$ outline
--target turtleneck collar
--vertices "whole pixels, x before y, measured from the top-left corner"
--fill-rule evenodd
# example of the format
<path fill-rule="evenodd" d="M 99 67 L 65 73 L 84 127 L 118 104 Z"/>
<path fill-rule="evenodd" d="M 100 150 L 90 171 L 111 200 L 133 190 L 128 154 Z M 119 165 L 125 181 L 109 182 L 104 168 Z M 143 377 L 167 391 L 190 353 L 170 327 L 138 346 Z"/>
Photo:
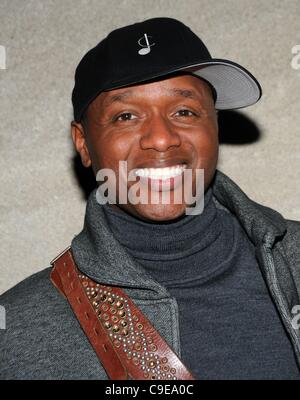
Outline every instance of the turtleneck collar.
<path fill-rule="evenodd" d="M 125 247 L 128 252 L 136 258 L 146 260 L 174 260 L 188 256 L 194 253 L 198 252 L 207 247 L 219 236 L 221 228 L 216 219 L 217 213 L 216 209 L 212 196 L 212 189 L 209 187 L 204 196 L 204 208 L 202 213 L 197 215 L 186 215 L 181 219 L 166 224 L 149 222 L 142 220 L 123 211 L 112 207 L 108 204 L 104 205 L 103 210 L 109 226 L 116 239 Z"/>

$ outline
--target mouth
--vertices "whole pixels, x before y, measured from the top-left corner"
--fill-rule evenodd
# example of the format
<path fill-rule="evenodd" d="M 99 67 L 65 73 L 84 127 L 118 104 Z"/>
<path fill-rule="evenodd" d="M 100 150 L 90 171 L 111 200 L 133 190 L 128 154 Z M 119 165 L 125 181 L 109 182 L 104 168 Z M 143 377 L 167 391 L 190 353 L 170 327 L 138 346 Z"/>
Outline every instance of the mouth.
<path fill-rule="evenodd" d="M 140 168 L 135 171 L 135 175 L 140 177 L 143 178 L 148 178 L 152 180 L 168 180 L 172 178 L 174 178 L 181 175 L 186 168 L 186 164 L 177 164 L 175 165 L 162 168 L 161 167 L 157 168 Z"/>

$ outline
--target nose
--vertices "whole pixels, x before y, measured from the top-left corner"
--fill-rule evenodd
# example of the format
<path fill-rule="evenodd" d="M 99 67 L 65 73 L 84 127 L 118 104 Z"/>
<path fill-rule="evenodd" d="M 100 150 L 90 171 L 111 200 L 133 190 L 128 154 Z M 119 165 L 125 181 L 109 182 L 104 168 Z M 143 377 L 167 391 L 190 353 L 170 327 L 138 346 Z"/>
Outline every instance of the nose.
<path fill-rule="evenodd" d="M 144 130 L 141 138 L 140 143 L 142 149 L 149 149 L 151 148 L 157 151 L 163 152 L 167 151 L 171 147 L 175 146 L 180 146 L 181 142 L 180 136 L 174 129 L 169 121 L 159 114 L 160 115 L 152 115 L 147 122 L 145 122 L 143 129 Z"/>

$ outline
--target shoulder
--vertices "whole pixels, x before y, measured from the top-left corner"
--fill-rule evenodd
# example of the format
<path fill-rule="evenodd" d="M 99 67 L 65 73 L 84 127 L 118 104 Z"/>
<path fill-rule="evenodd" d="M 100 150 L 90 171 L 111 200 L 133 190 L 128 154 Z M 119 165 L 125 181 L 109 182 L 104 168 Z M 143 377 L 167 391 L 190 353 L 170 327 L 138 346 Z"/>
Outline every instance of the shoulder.
<path fill-rule="evenodd" d="M 84 333 L 67 300 L 59 293 L 50 280 L 51 266 L 31 276 L 0 296 L 0 305 L 4 306 L 6 311 L 6 329 L 0 329 L 0 379 L 107 379 L 107 376 L 87 338 Z"/>
<path fill-rule="evenodd" d="M 0 305 L 4 307 L 6 316 L 6 325 L 5 334 L 8 341 L 12 343 L 15 341 L 19 343 L 23 340 L 26 342 L 32 340 L 35 336 L 40 334 L 47 335 L 58 321 L 60 316 L 70 313 L 70 306 L 54 286 L 50 279 L 51 266 L 27 278 L 0 296 Z"/>
<path fill-rule="evenodd" d="M 0 296 L 0 305 L 5 309 L 5 329 L 0 329 L 0 378 L 19 379 L 23 377 L 38 378 L 42 376 L 47 377 L 53 367 L 53 357 L 59 352 L 71 329 L 78 330 L 77 322 L 74 318 L 70 306 L 50 281 L 51 266 L 24 280 Z"/>
<path fill-rule="evenodd" d="M 28 277 L 0 296 L 0 304 L 11 312 L 16 313 L 21 310 L 20 318 L 29 311 L 31 315 L 36 311 L 41 308 L 47 307 L 55 301 L 55 303 L 60 303 L 60 296 L 57 290 L 50 281 L 51 266 L 45 269 Z"/>
<path fill-rule="evenodd" d="M 286 224 L 287 228 L 286 233 L 283 238 L 282 242 L 285 247 L 287 251 L 291 252 L 294 254 L 298 254 L 300 258 L 300 221 L 290 220 L 286 220 Z"/>
<path fill-rule="evenodd" d="M 286 219 L 288 220 L 286 220 L 289 231 L 300 235 L 300 221 L 292 220 Z"/>

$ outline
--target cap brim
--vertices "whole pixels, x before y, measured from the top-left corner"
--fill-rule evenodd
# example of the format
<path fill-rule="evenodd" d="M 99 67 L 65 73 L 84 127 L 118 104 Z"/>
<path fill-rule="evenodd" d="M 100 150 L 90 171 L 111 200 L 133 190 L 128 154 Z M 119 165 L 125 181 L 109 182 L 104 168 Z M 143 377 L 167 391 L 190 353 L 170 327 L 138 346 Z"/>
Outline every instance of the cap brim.
<path fill-rule="evenodd" d="M 215 107 L 220 110 L 242 108 L 256 103 L 261 98 L 262 90 L 260 85 L 253 75 L 244 68 L 237 64 L 227 60 L 214 59 L 208 62 L 201 63 L 182 68 L 179 70 L 186 70 L 208 81 L 216 90 L 217 96 Z"/>
<path fill-rule="evenodd" d="M 253 75 L 243 67 L 231 61 L 222 59 L 211 59 L 197 63 L 178 66 L 166 70 L 156 71 L 148 75 L 137 75 L 129 78 L 124 81 L 115 82 L 104 90 L 111 90 L 137 84 L 164 77 L 174 73 L 186 71 L 202 78 L 210 83 L 215 89 L 217 96 L 215 104 L 215 108 L 219 110 L 225 110 L 243 108 L 255 104 L 261 98 L 262 92 L 261 86 Z"/>

